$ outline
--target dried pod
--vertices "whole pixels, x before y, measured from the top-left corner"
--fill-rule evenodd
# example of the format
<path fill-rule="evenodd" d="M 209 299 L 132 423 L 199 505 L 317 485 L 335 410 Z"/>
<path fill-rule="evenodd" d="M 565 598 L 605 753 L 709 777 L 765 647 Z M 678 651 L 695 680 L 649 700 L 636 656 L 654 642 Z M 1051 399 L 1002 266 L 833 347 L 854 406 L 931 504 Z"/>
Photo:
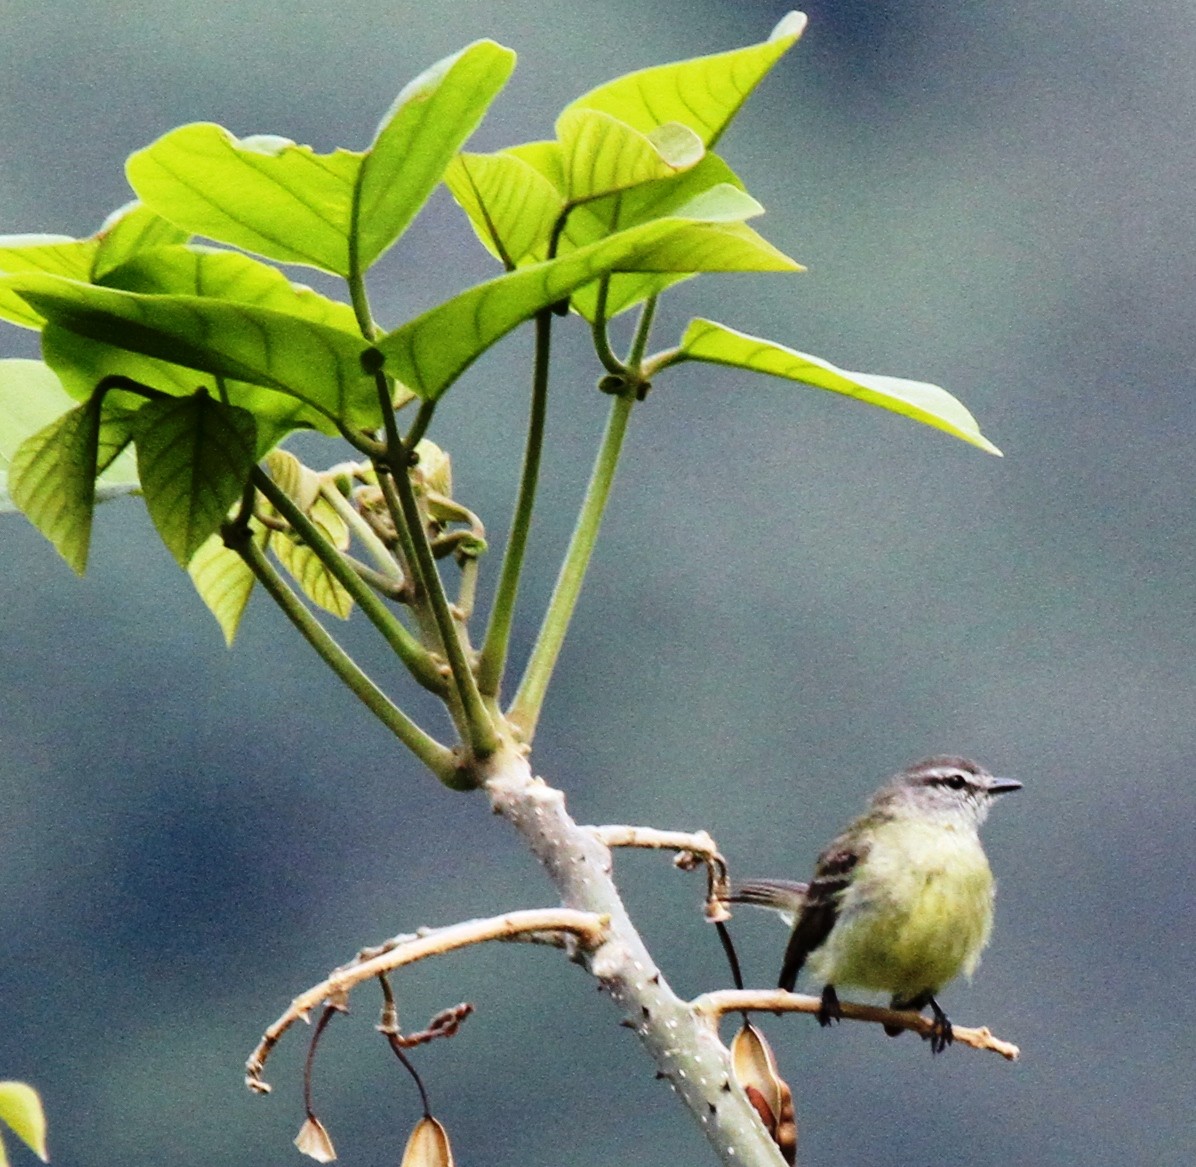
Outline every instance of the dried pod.
<path fill-rule="evenodd" d="M 321 1122 L 313 1115 L 309 1115 L 293 1142 L 300 1152 L 321 1163 L 331 1162 L 336 1159 L 336 1154 L 330 1137 Z"/>
<path fill-rule="evenodd" d="M 796 1158 L 797 1128 L 791 1090 L 779 1074 L 772 1050 L 757 1027 L 745 1023 L 731 1043 L 732 1068 L 737 1082 L 743 1089 L 787 1162 L 793 1164 Z"/>
<path fill-rule="evenodd" d="M 441 1122 L 427 1114 L 415 1127 L 407 1143 L 400 1167 L 454 1167 L 454 1161 L 447 1133 Z"/>

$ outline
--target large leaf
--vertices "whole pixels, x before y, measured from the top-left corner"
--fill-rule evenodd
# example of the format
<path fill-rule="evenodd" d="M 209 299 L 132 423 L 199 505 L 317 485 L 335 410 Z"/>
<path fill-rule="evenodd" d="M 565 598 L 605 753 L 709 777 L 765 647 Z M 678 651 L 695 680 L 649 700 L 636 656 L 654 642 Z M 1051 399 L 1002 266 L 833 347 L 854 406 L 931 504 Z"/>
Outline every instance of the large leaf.
<path fill-rule="evenodd" d="M 514 69 L 515 52 L 491 40 L 480 40 L 434 65 L 404 87 L 379 128 L 372 146 L 361 165 L 356 194 L 357 264 L 364 272 L 405 230 L 441 180 L 450 161 L 477 126 Z"/>
<path fill-rule="evenodd" d="M 74 407 L 77 403 L 63 388 L 55 374 L 41 361 L 11 359 L 0 361 L 0 513 L 17 509 L 7 491 L 7 470 L 18 448 L 30 436 Z M 105 437 L 110 442 L 115 438 L 115 429 L 101 423 L 101 449 L 97 456 L 98 467 L 103 471 L 96 487 L 96 497 L 100 500 L 135 491 L 138 486 L 135 462 L 131 455 L 105 446 Z"/>
<path fill-rule="evenodd" d="M 191 294 L 273 309 L 341 329 L 356 340 L 356 323 L 351 307 L 290 282 L 275 268 L 238 253 L 195 246 L 166 246 L 143 252 L 105 275 L 103 282 L 108 286 L 145 294 L 168 293 Z M 219 396 L 216 377 L 199 375 L 192 369 L 112 347 L 51 325 L 44 331 L 43 353 L 72 395 L 85 399 L 102 378 L 119 374 L 173 395 L 189 395 L 202 387 Z M 227 378 L 222 384 L 226 399 L 253 412 L 257 420 L 259 453 L 264 453 L 295 428 L 317 427 L 330 431 L 332 427 L 325 417 L 293 396 Z"/>
<path fill-rule="evenodd" d="M 218 529 L 241 494 L 253 466 L 256 436 L 253 417 L 247 411 L 222 404 L 201 392 L 190 397 L 149 400 L 137 413 L 134 434 L 140 478 L 148 511 L 164 543 L 184 569 L 201 546 Z"/>
<path fill-rule="evenodd" d="M 56 549 L 77 574 L 82 575 L 86 569 L 94 505 L 101 408 L 101 402 L 98 398 L 66 412 L 27 438 L 16 451 L 10 464 L 8 486 L 13 502 Z"/>
<path fill-rule="evenodd" d="M 0 235 L 0 273 L 7 274 L 41 272 L 83 280 L 89 279 L 98 245 L 96 240 L 78 240 L 65 236 L 43 235 Z M 0 285 L 0 318 L 25 327 L 40 328 L 46 319 L 13 289 Z"/>
<path fill-rule="evenodd" d="M 566 112 L 578 108 L 601 110 L 645 133 L 667 122 L 677 122 L 692 128 L 706 145 L 712 147 L 757 84 L 799 37 L 807 24 L 805 15 L 792 11 L 781 20 L 766 42 L 737 50 L 645 69 L 625 75 L 589 91 L 566 107 Z"/>
<path fill-rule="evenodd" d="M 999 457 L 1002 452 L 983 436 L 973 415 L 955 398 L 939 386 L 899 378 L 845 371 L 819 358 L 761 338 L 742 333 L 709 320 L 697 319 L 690 322 L 673 362 L 689 359 L 727 365 L 775 376 L 852 397 L 944 431 Z"/>
<path fill-rule="evenodd" d="M 748 230 L 740 224 L 705 223 L 679 219 L 658 219 L 554 260 L 520 269 L 469 289 L 387 335 L 375 345 L 386 359 L 387 368 L 422 398 L 434 401 L 479 355 L 518 324 L 572 293 L 575 289 L 613 270 L 688 271 L 707 262 L 721 265 L 716 270 L 795 270 L 798 265 L 766 245 L 762 248 L 737 233 Z"/>
<path fill-rule="evenodd" d="M 368 152 L 337 150 L 326 155 L 278 136 L 262 135 L 239 139 L 218 124 L 196 123 L 175 129 L 129 159 L 126 170 L 130 183 L 145 203 L 184 229 L 284 262 L 306 264 L 344 277 L 365 269 L 400 236 L 439 182 L 450 159 L 478 123 L 513 69 L 514 53 L 492 41 L 478 41 L 430 68 L 404 88 L 381 125 Z"/>
<path fill-rule="evenodd" d="M 31 275 L 0 278 L 0 288 L 8 285 L 55 324 L 81 336 L 178 365 L 272 389 L 299 399 L 323 416 L 325 430 L 334 433 L 338 419 L 357 426 L 377 424 L 377 404 L 373 381 L 364 374 L 359 360 L 365 342 L 343 330 L 274 309 L 197 296 L 132 293 L 55 277 Z"/>
<path fill-rule="evenodd" d="M 352 201 L 363 154 L 342 150 L 323 155 L 279 136 L 261 135 L 240 139 L 214 123 L 193 123 L 173 130 L 130 157 L 125 167 L 128 180 L 143 202 L 183 229 L 278 260 L 312 266 L 343 276 L 349 273 L 349 239 Z"/>
<path fill-rule="evenodd" d="M 65 236 L 19 235 L 0 237 L 0 274 L 40 272 L 82 280 L 97 279 L 107 271 L 145 248 L 183 241 L 186 234 L 134 201 L 113 212 L 93 237 L 77 240 Z M 41 328 L 45 318 L 10 289 L 0 288 L 0 317 L 26 327 Z"/>

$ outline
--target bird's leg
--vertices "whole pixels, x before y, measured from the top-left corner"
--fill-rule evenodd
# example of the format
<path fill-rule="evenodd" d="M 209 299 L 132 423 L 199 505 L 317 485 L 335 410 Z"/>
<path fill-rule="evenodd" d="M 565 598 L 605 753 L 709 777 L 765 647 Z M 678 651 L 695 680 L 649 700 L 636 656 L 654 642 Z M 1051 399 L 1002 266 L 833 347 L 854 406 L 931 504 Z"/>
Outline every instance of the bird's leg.
<path fill-rule="evenodd" d="M 821 994 L 821 1005 L 816 1015 L 819 1023 L 822 1027 L 826 1027 L 841 1019 L 842 1015 L 840 1004 L 834 985 L 828 983 L 824 987 Z"/>
<path fill-rule="evenodd" d="M 930 995 L 927 1002 L 930 1006 L 934 1017 L 934 1027 L 929 1037 L 931 1045 L 932 1054 L 942 1053 L 954 1040 L 953 1028 L 949 1020 L 933 996 Z"/>

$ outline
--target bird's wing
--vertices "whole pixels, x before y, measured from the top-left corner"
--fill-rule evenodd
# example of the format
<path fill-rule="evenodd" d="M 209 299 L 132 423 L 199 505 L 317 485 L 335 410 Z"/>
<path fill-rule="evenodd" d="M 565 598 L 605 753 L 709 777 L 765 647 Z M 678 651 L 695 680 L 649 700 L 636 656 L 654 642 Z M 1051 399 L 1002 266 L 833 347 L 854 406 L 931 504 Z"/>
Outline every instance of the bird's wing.
<path fill-rule="evenodd" d="M 793 991 L 797 977 L 808 956 L 826 940 L 836 921 L 840 896 L 849 883 L 852 871 L 863 857 L 864 852 L 857 839 L 843 834 L 819 856 L 813 880 L 810 885 L 787 946 L 778 983 L 781 988 Z"/>

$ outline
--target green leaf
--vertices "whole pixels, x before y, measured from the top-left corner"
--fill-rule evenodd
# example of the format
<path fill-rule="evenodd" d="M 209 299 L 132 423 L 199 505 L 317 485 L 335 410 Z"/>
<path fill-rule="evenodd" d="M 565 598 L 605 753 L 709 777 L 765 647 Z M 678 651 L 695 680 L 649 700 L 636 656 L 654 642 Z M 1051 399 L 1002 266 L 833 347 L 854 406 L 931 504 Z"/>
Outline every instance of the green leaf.
<path fill-rule="evenodd" d="M 7 489 L 7 468 L 20 445 L 37 431 L 64 414 L 76 404 L 47 365 L 39 361 L 11 359 L 0 361 L 0 513 L 16 509 Z M 112 416 L 106 416 L 101 424 L 97 464 L 102 473 L 97 483 L 96 497 L 102 500 L 138 490 L 135 460 L 128 452 L 121 453 L 124 443 L 113 445 L 118 432 Z M 106 415 L 111 415 L 112 394 L 105 408 Z"/>
<path fill-rule="evenodd" d="M 302 591 L 318 606 L 341 619 L 348 619 L 354 605 L 351 595 L 332 574 L 311 548 L 290 532 L 275 532 L 271 541 L 271 547 L 279 561 L 294 579 Z M 326 500 L 317 498 L 309 513 L 311 518 L 338 550 L 347 550 L 349 543 L 349 536 L 346 524 Z"/>
<path fill-rule="evenodd" d="M 145 248 L 183 241 L 186 234 L 134 201 L 119 209 L 109 217 L 94 236 L 79 241 L 66 236 L 22 235 L 0 237 L 0 274 L 39 272 L 87 281 L 98 278 L 113 267 Z M 40 328 L 46 319 L 11 290 L 0 288 L 0 317 L 27 327 Z"/>
<path fill-rule="evenodd" d="M 565 205 L 564 197 L 539 171 L 511 152 L 493 154 L 459 154 L 445 172 L 445 182 L 454 198 L 464 211 L 483 245 L 507 267 L 512 268 L 538 250 L 538 258 L 544 258 L 553 226 Z"/>
<path fill-rule="evenodd" d="M 202 392 L 189 397 L 149 400 L 136 414 L 134 434 L 140 478 L 148 511 L 164 543 L 184 569 L 203 543 L 218 529 L 241 494 L 254 463 L 255 427 L 252 415 L 243 409 L 224 405 Z"/>
<path fill-rule="evenodd" d="M 93 259 L 90 275 L 92 280 L 100 283 L 107 273 L 146 251 L 169 245 L 185 243 L 187 233 L 135 200 L 112 213 L 101 227 L 96 237 L 98 246 Z"/>
<path fill-rule="evenodd" d="M 34 272 L 47 273 L 87 281 L 90 277 L 93 262 L 99 245 L 95 239 L 77 240 L 65 236 L 43 235 L 0 235 L 0 275 Z M 22 326 L 36 329 L 42 327 L 46 318 L 11 288 L 0 285 L 0 318 Z"/>
<path fill-rule="evenodd" d="M 356 322 L 351 308 L 287 280 L 277 269 L 242 254 L 191 245 L 175 245 L 143 252 L 105 275 L 103 284 L 126 291 L 148 294 L 191 294 L 276 310 L 341 329 L 356 340 Z M 176 364 L 131 353 L 50 325 L 43 336 L 43 353 L 74 397 L 85 398 L 102 378 L 118 374 L 173 395 L 189 395 L 201 387 L 218 397 L 221 391 L 214 376 L 197 376 L 195 371 Z M 222 387 L 229 402 L 250 410 L 258 421 L 259 455 L 269 449 L 294 429 L 312 427 L 331 431 L 332 427 L 323 415 L 292 396 L 227 378 Z"/>
<path fill-rule="evenodd" d="M 1002 452 L 982 435 L 974 417 L 955 397 L 936 385 L 892 377 L 851 372 L 840 369 L 826 361 L 704 319 L 694 319 L 688 327 L 675 357 L 671 361 L 690 359 L 738 367 L 783 378 L 848 396 L 896 413 L 951 434 L 999 457 Z"/>
<path fill-rule="evenodd" d="M 766 42 L 729 52 L 687 60 L 630 73 L 591 90 L 567 106 L 565 112 L 578 108 L 601 110 L 645 133 L 667 122 L 679 122 L 697 133 L 705 145 L 712 147 L 757 84 L 801 35 L 807 20 L 802 13 L 790 12 L 776 27 Z"/>
<path fill-rule="evenodd" d="M 181 228 L 283 262 L 305 264 L 343 276 L 349 273 L 349 237 L 352 201 L 363 154 L 342 150 L 325 155 L 281 137 L 262 135 L 239 139 L 218 124 L 195 123 L 177 128 L 130 157 L 126 165 L 127 179 L 145 204 Z"/>
<path fill-rule="evenodd" d="M 450 161 L 478 125 L 515 67 L 515 53 L 491 40 L 479 40 L 434 65 L 404 87 L 381 124 L 371 148 L 361 164 L 356 193 L 357 264 L 363 272 L 401 236 L 441 180 Z"/>
<path fill-rule="evenodd" d="M 207 538 L 188 563 L 187 571 L 200 597 L 216 619 L 223 633 L 227 645 L 231 647 L 257 578 L 238 554 L 225 546 L 221 534 L 217 532 Z M 253 537 L 263 549 L 267 546 L 271 533 L 259 524 L 253 523 Z"/>
<path fill-rule="evenodd" d="M 36 1091 L 23 1082 L 3 1081 L 0 1085 L 0 1122 L 6 1125 L 44 1162 L 48 1162 L 46 1142 L 46 1121 L 40 1098 Z M 5 1159 L 3 1147 L 0 1143 L 0 1163 Z"/>
<path fill-rule="evenodd" d="M 175 129 L 129 159 L 125 173 L 143 202 L 181 228 L 279 261 L 309 265 L 343 277 L 367 268 L 402 234 L 441 179 L 445 166 L 476 126 L 513 69 L 514 54 L 493 41 L 478 41 L 427 70 L 404 88 L 380 127 L 369 152 L 335 151 L 326 155 L 279 136 L 261 135 L 239 139 L 218 124 L 196 123 Z"/>
<path fill-rule="evenodd" d="M 703 223 L 671 218 L 652 221 L 559 258 L 512 272 L 465 291 L 383 337 L 376 346 L 386 359 L 388 369 L 421 397 L 434 401 L 487 348 L 520 323 L 609 271 L 687 271 L 706 262 L 728 264 L 724 270 L 794 270 L 797 265 L 759 240 L 760 246 L 738 233 L 749 231 L 740 224 Z"/>
<path fill-rule="evenodd" d="M 77 574 L 82 575 L 86 569 L 94 505 L 101 408 L 101 399 L 97 398 L 66 412 L 27 438 L 14 453 L 9 470 L 8 489 L 14 503 L 57 550 Z"/>
<path fill-rule="evenodd" d="M 702 143 L 694 132 L 676 122 L 656 129 L 649 134 L 642 133 L 607 113 L 581 108 L 569 108 L 559 117 L 556 126 L 564 161 L 569 202 L 578 203 L 625 190 L 655 180 L 669 178 L 696 165 L 705 153 Z"/>
<path fill-rule="evenodd" d="M 276 309 L 198 296 L 139 294 L 49 276 L 29 275 L 0 278 L 0 288 L 11 287 L 55 324 L 81 336 L 170 363 L 276 390 L 302 401 L 321 415 L 319 428 L 333 434 L 338 420 L 360 427 L 376 425 L 378 408 L 373 379 L 366 376 L 359 361 L 365 342 L 345 331 Z"/>

